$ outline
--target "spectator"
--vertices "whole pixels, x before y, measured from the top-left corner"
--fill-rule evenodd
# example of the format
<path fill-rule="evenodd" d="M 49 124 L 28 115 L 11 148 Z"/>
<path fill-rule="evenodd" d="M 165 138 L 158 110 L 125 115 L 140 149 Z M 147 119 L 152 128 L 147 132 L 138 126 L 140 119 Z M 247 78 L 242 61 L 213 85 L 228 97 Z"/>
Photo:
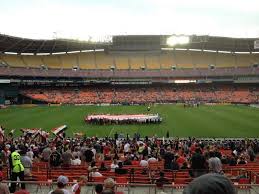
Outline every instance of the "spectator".
<path fill-rule="evenodd" d="M 124 168 L 123 167 L 123 163 L 121 162 L 118 163 L 118 168 L 115 169 L 115 173 L 118 174 L 127 174 L 128 170 Z"/>
<path fill-rule="evenodd" d="M 30 157 L 26 155 L 26 151 L 25 148 L 23 148 L 20 153 L 21 153 L 21 162 L 23 165 L 25 169 L 24 170 L 24 175 L 27 176 L 31 176 L 32 165 L 32 161 Z"/>
<path fill-rule="evenodd" d="M 50 148 L 50 146 L 47 146 L 44 150 L 43 148 L 42 155 L 42 160 L 46 162 L 48 162 L 50 158 L 50 156 L 52 152 Z"/>
<path fill-rule="evenodd" d="M 243 167 L 240 171 L 240 172 L 236 179 L 239 181 L 241 179 L 247 179 L 248 177 L 247 178 L 247 173 L 245 169 Z"/>
<path fill-rule="evenodd" d="M 171 171 L 172 167 L 172 162 L 174 158 L 174 156 L 171 152 L 171 148 L 169 147 L 167 147 L 167 149 L 164 155 L 164 169 L 170 169 Z"/>
<path fill-rule="evenodd" d="M 62 190 L 57 188 L 57 189 L 51 192 L 51 194 L 64 194 L 64 191 Z"/>
<path fill-rule="evenodd" d="M 115 194 L 115 182 L 112 178 L 108 178 L 104 180 L 104 189 L 102 193 L 103 194 Z"/>
<path fill-rule="evenodd" d="M 148 161 L 147 159 L 148 163 L 152 163 L 157 162 L 157 160 L 153 155 L 149 155 L 148 157 Z"/>
<path fill-rule="evenodd" d="M 139 165 L 142 167 L 148 167 L 149 165 L 147 159 L 147 158 L 145 155 L 140 162 Z"/>
<path fill-rule="evenodd" d="M 247 161 L 246 161 L 244 156 L 241 156 L 238 160 L 238 164 L 247 164 Z"/>
<path fill-rule="evenodd" d="M 131 157 L 128 153 L 126 157 L 126 158 L 123 163 L 125 165 L 132 165 L 132 162 Z M 126 152 L 125 151 L 125 153 L 126 153 Z"/>
<path fill-rule="evenodd" d="M 81 165 L 81 160 L 80 160 L 78 155 L 76 155 L 74 160 L 71 161 L 71 165 L 76 166 L 77 165 Z"/>
<path fill-rule="evenodd" d="M 8 188 L 7 184 L 2 183 L 3 178 L 3 174 L 0 170 L 0 194 L 9 194 L 10 193 Z"/>
<path fill-rule="evenodd" d="M 117 159 L 114 159 L 112 164 L 111 165 L 111 172 L 115 172 L 115 169 L 119 167 L 117 163 Z"/>
<path fill-rule="evenodd" d="M 96 166 L 96 162 L 94 161 L 93 160 L 88 168 L 88 171 L 91 172 L 92 172 L 93 168 L 98 168 Z"/>
<path fill-rule="evenodd" d="M 49 158 L 50 166 L 55 167 L 59 166 L 61 163 L 61 155 L 56 149 L 56 147 L 53 147 L 53 150 Z"/>
<path fill-rule="evenodd" d="M 93 159 L 94 155 L 94 154 L 90 148 L 86 148 L 88 149 L 84 152 L 86 162 L 91 163 Z"/>
<path fill-rule="evenodd" d="M 95 187 L 95 193 L 98 194 L 102 194 L 103 189 L 103 185 L 101 184 L 97 184 Z"/>
<path fill-rule="evenodd" d="M 100 171 L 107 171 L 108 169 L 105 165 L 105 164 L 106 163 L 102 162 L 100 167 L 99 170 Z"/>
<path fill-rule="evenodd" d="M 79 182 L 73 185 L 72 188 L 72 192 L 75 194 L 80 194 L 81 192 L 81 187 L 87 183 L 87 177 L 86 176 L 82 176 L 79 178 Z"/>
<path fill-rule="evenodd" d="M 61 190 L 65 193 L 63 194 L 71 194 L 67 188 L 66 190 L 66 186 L 68 183 L 68 178 L 65 176 L 62 175 L 58 177 L 57 182 L 57 189 Z M 50 191 L 49 194 L 52 194 L 53 191 Z"/>
<path fill-rule="evenodd" d="M 196 148 L 195 152 L 192 157 L 191 160 L 191 169 L 193 169 L 192 174 L 194 178 L 195 178 L 205 173 L 206 172 L 205 168 L 206 170 L 206 162 L 205 158 L 201 153 L 201 152 L 200 148 Z"/>
<path fill-rule="evenodd" d="M 224 173 L 222 169 L 222 165 L 221 160 L 217 157 L 213 157 L 209 159 L 209 168 L 210 172 L 215 173 L 221 174 L 223 175 Z"/>
<path fill-rule="evenodd" d="M 92 168 L 92 172 L 89 173 L 89 176 L 92 177 L 102 177 L 103 176 L 99 171 L 98 173 L 98 169 L 96 166 Z"/>
<path fill-rule="evenodd" d="M 26 190 L 27 189 L 22 189 L 20 190 L 15 192 L 14 194 L 29 194 L 31 193 Z"/>
<path fill-rule="evenodd" d="M 218 174 L 210 173 L 208 174 L 202 175 L 199 177 L 195 179 L 190 183 L 189 182 L 188 186 L 184 189 L 183 194 L 236 194 L 236 191 L 231 181 L 226 177 Z"/>
<path fill-rule="evenodd" d="M 169 184 L 169 180 L 168 179 L 164 177 L 164 172 L 160 172 L 159 174 L 160 176 L 156 181 L 156 183 L 157 187 L 161 187 L 159 188 L 163 187 L 164 184 Z"/>
<path fill-rule="evenodd" d="M 70 149 L 68 149 L 62 154 L 63 166 L 64 167 L 70 167 L 71 166 L 71 162 L 74 158 L 73 157 Z"/>

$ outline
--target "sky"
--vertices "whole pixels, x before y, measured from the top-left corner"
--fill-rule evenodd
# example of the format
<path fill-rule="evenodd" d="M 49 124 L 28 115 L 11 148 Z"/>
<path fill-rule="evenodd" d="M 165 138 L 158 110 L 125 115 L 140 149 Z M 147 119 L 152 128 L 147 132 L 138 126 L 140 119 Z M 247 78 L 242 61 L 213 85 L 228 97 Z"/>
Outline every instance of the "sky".
<path fill-rule="evenodd" d="M 0 0 L 0 16 L 1 20 L 0 27 L 0 33 L 27 38 L 38 39 L 68 38 L 84 40 L 107 40 L 113 35 L 148 35 L 152 34 L 161 35 L 179 34 L 192 35 L 204 35 L 234 37 L 259 37 L 259 0 Z"/>

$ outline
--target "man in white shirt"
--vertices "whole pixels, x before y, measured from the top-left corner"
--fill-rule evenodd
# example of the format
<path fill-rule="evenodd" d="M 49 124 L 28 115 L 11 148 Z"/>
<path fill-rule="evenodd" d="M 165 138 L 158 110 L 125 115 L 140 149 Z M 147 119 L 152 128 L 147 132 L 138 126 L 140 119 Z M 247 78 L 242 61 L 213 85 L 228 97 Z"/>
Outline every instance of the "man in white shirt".
<path fill-rule="evenodd" d="M 103 176 L 99 171 L 98 173 L 98 168 L 96 166 L 92 168 L 92 172 L 88 175 L 91 177 L 102 177 Z"/>
<path fill-rule="evenodd" d="M 148 157 L 150 158 L 147 160 L 148 163 L 157 162 L 157 159 L 153 156 L 152 155 Z"/>
<path fill-rule="evenodd" d="M 119 167 L 116 159 L 114 159 L 113 162 L 110 167 L 111 167 L 111 172 L 115 172 L 115 169 Z"/>
<path fill-rule="evenodd" d="M 81 161 L 77 155 L 76 155 L 74 160 L 71 160 L 71 165 L 81 165 Z"/>
<path fill-rule="evenodd" d="M 146 156 L 143 158 L 142 159 L 140 162 L 140 166 L 143 167 L 148 167 L 148 162 Z"/>
<path fill-rule="evenodd" d="M 124 146 L 124 153 L 129 153 L 130 149 L 130 144 L 127 142 Z"/>

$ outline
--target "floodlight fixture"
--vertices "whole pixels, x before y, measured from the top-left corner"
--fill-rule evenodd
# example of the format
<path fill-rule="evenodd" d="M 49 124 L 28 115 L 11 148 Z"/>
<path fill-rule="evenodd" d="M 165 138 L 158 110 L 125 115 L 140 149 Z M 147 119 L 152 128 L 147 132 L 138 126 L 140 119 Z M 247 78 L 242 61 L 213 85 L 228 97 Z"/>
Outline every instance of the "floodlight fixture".
<path fill-rule="evenodd" d="M 170 36 L 167 40 L 167 45 L 171 46 L 180 45 L 188 44 L 190 41 L 190 40 L 189 36 L 178 36 L 172 35 L 174 36 Z"/>

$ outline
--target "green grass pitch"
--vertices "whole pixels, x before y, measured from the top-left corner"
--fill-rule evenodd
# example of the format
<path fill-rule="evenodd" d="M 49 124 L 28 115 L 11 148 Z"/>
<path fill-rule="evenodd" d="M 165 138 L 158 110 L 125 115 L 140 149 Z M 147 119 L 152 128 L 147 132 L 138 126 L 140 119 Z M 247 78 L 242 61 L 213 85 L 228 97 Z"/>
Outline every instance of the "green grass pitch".
<path fill-rule="evenodd" d="M 41 128 L 48 131 L 53 128 L 65 124 L 68 126 L 67 133 L 68 136 L 72 136 L 74 132 L 85 132 L 87 136 L 98 136 L 96 137 L 112 136 L 116 132 L 126 134 L 128 133 L 131 137 L 135 132 L 139 132 L 142 136 L 146 135 L 151 136 L 155 134 L 160 137 L 165 136 L 168 129 L 170 136 L 186 137 L 190 136 L 201 137 L 259 137 L 259 109 L 243 106 L 222 105 L 210 106 L 202 106 L 198 108 L 188 108 L 184 109 L 182 105 L 155 105 L 151 107 L 151 111 L 147 112 L 147 106 L 55 106 L 51 107 L 43 106 L 27 108 L 23 107 L 12 107 L 0 110 L 0 125 L 2 125 L 8 129 L 33 128 Z M 159 113 L 162 117 L 164 121 L 160 124 L 134 125 L 102 125 L 104 126 L 86 124 L 84 121 L 84 117 L 88 114 L 102 114 L 100 113 L 121 114 L 150 113 Z"/>

